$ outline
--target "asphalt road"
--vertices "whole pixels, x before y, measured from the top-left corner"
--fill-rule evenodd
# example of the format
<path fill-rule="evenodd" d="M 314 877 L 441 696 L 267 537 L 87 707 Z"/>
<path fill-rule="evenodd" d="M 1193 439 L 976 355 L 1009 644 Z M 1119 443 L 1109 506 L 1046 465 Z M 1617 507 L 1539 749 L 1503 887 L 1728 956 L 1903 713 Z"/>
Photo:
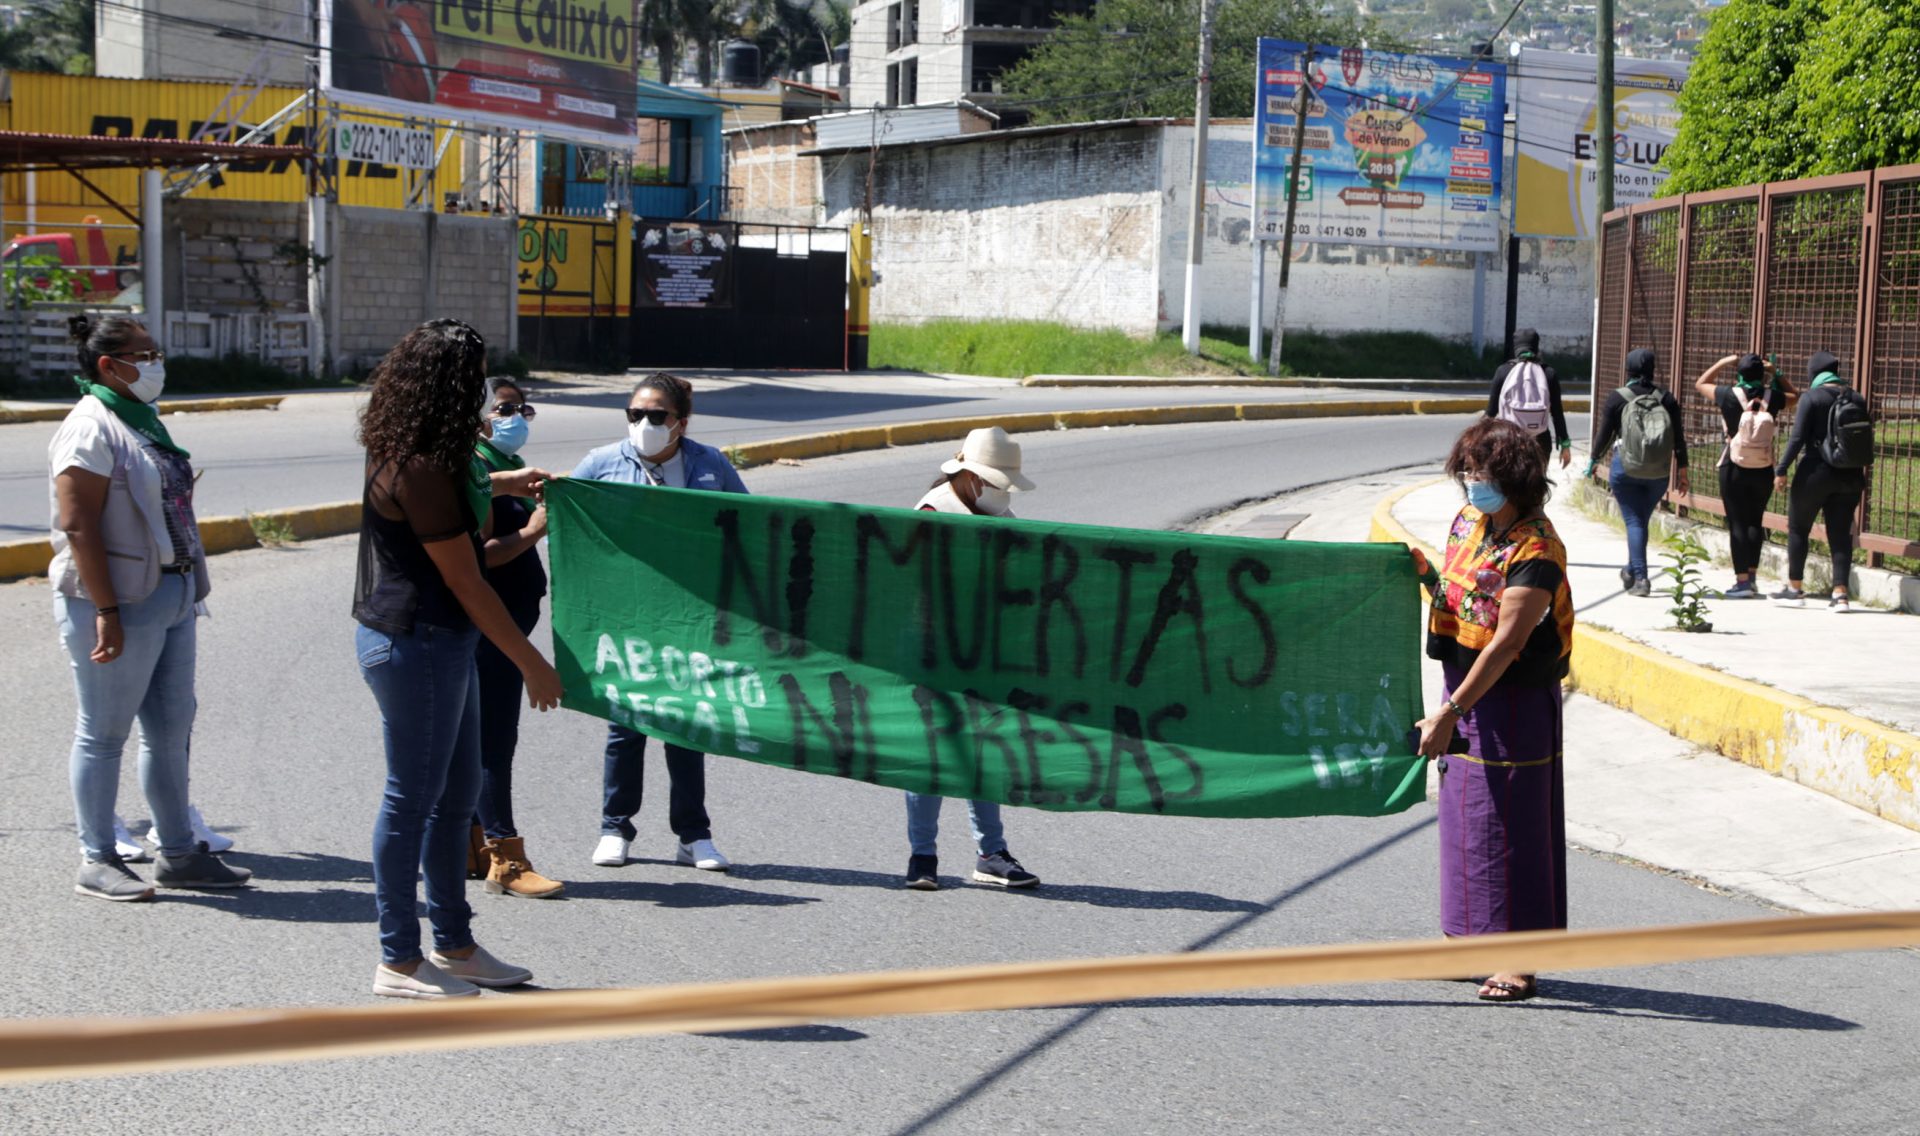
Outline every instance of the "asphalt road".
<path fill-rule="evenodd" d="M 1004 412 L 1200 403 L 1406 397 L 1388 392 L 1290 388 L 1024 388 L 1011 381 L 898 374 L 810 376 L 697 376 L 693 437 L 721 446 L 850 426 Z M 355 415 L 364 398 L 356 391 L 290 396 L 277 411 L 240 411 L 168 416 L 169 430 L 192 454 L 199 474 L 195 506 L 203 518 L 351 499 L 360 493 L 363 454 L 355 441 Z M 632 381 L 628 376 L 580 376 L 563 382 L 534 384 L 539 413 L 524 455 L 531 463 L 560 472 L 570 471 L 588 449 L 625 437 L 624 409 Z M 0 425 L 0 541 L 44 536 L 47 530 L 46 449 L 57 423 Z"/>
<path fill-rule="evenodd" d="M 1521 1006 L 1480 1005 L 1462 984 L 1419 982 L 1148 1000 L 1097 1008 L 842 1022 L 809 1027 L 183 1073 L 0 1090 L 0 1130 L 12 1133 L 669 1133 L 1633 1132 L 1638 1133 L 1915 1133 L 1912 1061 L 1920 1035 L 1920 955 L 1879 953 L 1618 969 L 1545 979 L 1543 998 Z M 1230 821 L 1008 811 L 1011 848 L 1047 882 L 1029 895 L 958 884 L 928 895 L 897 887 L 906 852 L 898 792 L 715 757 L 708 773 L 716 837 L 739 866 L 726 877 L 673 867 L 660 793 L 646 803 L 634 864 L 617 870 L 587 864 L 597 824 L 600 723 L 568 712 L 527 721 L 519 759 L 519 823 L 538 867 L 569 882 L 567 899 L 542 902 L 473 894 L 480 940 L 558 989 L 1085 956 L 1428 937 L 1436 934 L 1433 812 L 1424 806 L 1391 818 Z M 367 845 L 382 779 L 378 725 L 351 655 L 351 538 L 221 556 L 202 647 L 194 796 L 240 843 L 232 860 L 256 869 L 258 887 L 225 895 L 168 894 L 153 905 L 108 905 L 72 895 L 73 838 L 64 773 L 72 695 L 41 583 L 0 585 L 0 659 L 10 674 L 0 838 L 15 884 L 0 891 L 9 1014 L 149 1014 L 228 1006 L 362 1004 L 376 957 Z M 1168 525 L 1244 497 L 1437 458 L 1460 421 L 1351 420 L 1082 431 L 1022 437 L 1039 491 L 1018 501 L 1023 514 L 1109 524 Z M 1627 926 L 1758 917 L 1758 906 L 1607 858 L 1574 854 L 1569 867 L 1574 926 Z M 756 492 L 906 504 L 948 448 L 930 445 L 750 471 Z M 947 809 L 945 875 L 966 868 L 965 820 Z M 137 830 L 146 823 L 129 762 L 121 800 Z"/>

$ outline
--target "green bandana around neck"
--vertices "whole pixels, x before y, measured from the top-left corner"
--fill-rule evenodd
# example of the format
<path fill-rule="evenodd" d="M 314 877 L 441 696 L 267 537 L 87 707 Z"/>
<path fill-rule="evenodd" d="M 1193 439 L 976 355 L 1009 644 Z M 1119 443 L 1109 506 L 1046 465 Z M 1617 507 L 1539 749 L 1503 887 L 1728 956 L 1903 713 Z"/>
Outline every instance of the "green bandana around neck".
<path fill-rule="evenodd" d="M 510 455 L 500 450 L 489 439 L 481 438 L 477 442 L 476 453 L 479 459 L 493 472 L 502 472 L 523 469 L 526 465 L 525 459 L 517 455 Z M 521 501 L 530 509 L 537 506 L 537 502 L 529 498 L 521 497 L 516 499 Z"/>
<path fill-rule="evenodd" d="M 1826 371 L 1817 376 L 1810 385 L 1809 389 L 1817 388 L 1830 383 L 1844 382 L 1836 372 Z"/>
<path fill-rule="evenodd" d="M 478 530 L 484 532 L 490 515 L 493 496 L 488 465 L 484 457 L 477 455 L 469 464 L 467 479 L 463 488 L 474 516 Z"/>
<path fill-rule="evenodd" d="M 76 375 L 75 384 L 82 396 L 91 395 L 97 398 L 127 426 L 159 447 L 183 458 L 190 458 L 189 452 L 174 443 L 154 406 L 120 394 L 104 384 Z"/>

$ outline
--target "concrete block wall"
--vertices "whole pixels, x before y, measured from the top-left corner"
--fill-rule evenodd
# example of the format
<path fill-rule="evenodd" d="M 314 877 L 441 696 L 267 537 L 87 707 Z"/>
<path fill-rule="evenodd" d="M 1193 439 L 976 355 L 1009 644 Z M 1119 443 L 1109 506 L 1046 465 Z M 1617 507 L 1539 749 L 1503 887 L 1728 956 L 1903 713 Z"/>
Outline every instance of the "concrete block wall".
<path fill-rule="evenodd" d="M 304 243 L 304 208 L 300 203 L 248 202 L 185 198 L 167 203 L 167 232 L 164 244 L 167 307 L 171 310 L 219 312 L 257 312 L 263 295 L 270 311 L 303 312 L 307 310 L 307 265 L 278 251 L 286 243 Z"/>
<path fill-rule="evenodd" d="M 726 132 L 729 160 L 728 182 L 736 188 L 730 219 L 769 224 L 818 225 L 821 205 L 820 166 L 815 159 L 798 157 L 799 151 L 812 147 L 815 135 L 810 123 L 798 122 Z"/>
<path fill-rule="evenodd" d="M 1088 132 L 1027 135 L 976 135 L 962 143 L 882 147 L 874 174 L 875 322 L 918 322 L 934 318 L 1047 320 L 1147 335 L 1157 327 L 1161 214 L 1159 127 L 1131 125 Z M 855 151 L 820 158 L 825 224 L 842 227 L 858 219 L 867 177 L 868 154 Z"/>
<path fill-rule="evenodd" d="M 427 319 L 449 316 L 470 322 L 498 352 L 508 350 L 517 292 L 511 269 L 516 231 L 513 219 L 476 215 L 411 212 L 360 207 L 339 207 L 335 240 L 338 281 L 335 291 L 338 321 L 336 340 L 340 366 L 371 365 L 411 329 Z"/>

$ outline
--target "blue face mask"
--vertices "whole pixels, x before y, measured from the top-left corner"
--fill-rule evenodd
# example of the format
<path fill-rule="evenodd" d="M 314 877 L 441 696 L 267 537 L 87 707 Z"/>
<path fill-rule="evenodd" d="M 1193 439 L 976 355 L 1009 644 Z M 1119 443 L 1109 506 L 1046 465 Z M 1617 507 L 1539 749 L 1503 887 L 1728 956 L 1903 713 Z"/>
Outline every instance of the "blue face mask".
<path fill-rule="evenodd" d="M 1507 499 L 1494 484 L 1480 481 L 1467 481 L 1466 486 L 1467 497 L 1469 504 L 1484 513 L 1491 514 L 1497 512 L 1506 505 Z"/>
<path fill-rule="evenodd" d="M 517 414 L 503 418 L 493 418 L 491 443 L 504 454 L 515 455 L 526 443 L 529 433 L 529 426 L 525 418 Z"/>

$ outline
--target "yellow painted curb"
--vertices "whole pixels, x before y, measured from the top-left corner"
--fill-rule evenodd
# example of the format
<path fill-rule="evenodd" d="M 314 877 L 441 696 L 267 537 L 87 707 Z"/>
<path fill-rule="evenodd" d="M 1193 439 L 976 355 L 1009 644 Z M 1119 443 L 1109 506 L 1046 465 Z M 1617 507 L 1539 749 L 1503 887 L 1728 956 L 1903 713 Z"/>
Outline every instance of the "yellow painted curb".
<path fill-rule="evenodd" d="M 1920 782 L 1920 738 L 1843 710 L 1681 659 L 1617 633 L 1576 622 L 1569 687 L 1634 714 L 1680 738 L 1775 775 L 1786 777 L 1906 827 L 1920 829 L 1920 801 L 1914 790 Z M 1369 540 L 1421 547 L 1437 564 L 1440 553 L 1420 541 L 1393 516 L 1393 508 L 1405 496 L 1435 483 L 1430 481 L 1401 488 L 1381 500 L 1373 512 Z"/>
<path fill-rule="evenodd" d="M 199 521 L 199 528 L 203 546 L 208 555 L 260 547 L 253 527 L 256 520 L 268 521 L 287 528 L 296 540 L 309 540 L 348 534 L 358 530 L 361 512 L 360 501 L 345 501 L 328 504 L 267 511 L 246 516 L 209 518 Z M 53 551 L 49 540 L 32 540 L 0 544 L 0 580 L 13 580 L 44 575 L 52 559 Z"/>
<path fill-rule="evenodd" d="M 277 409 L 286 396 L 247 396 L 241 397 L 182 400 L 159 404 L 159 412 L 166 415 L 184 413 L 262 409 Z M 38 406 L 14 409 L 0 408 L 0 424 L 63 421 L 73 408 L 68 404 L 55 406 Z"/>

